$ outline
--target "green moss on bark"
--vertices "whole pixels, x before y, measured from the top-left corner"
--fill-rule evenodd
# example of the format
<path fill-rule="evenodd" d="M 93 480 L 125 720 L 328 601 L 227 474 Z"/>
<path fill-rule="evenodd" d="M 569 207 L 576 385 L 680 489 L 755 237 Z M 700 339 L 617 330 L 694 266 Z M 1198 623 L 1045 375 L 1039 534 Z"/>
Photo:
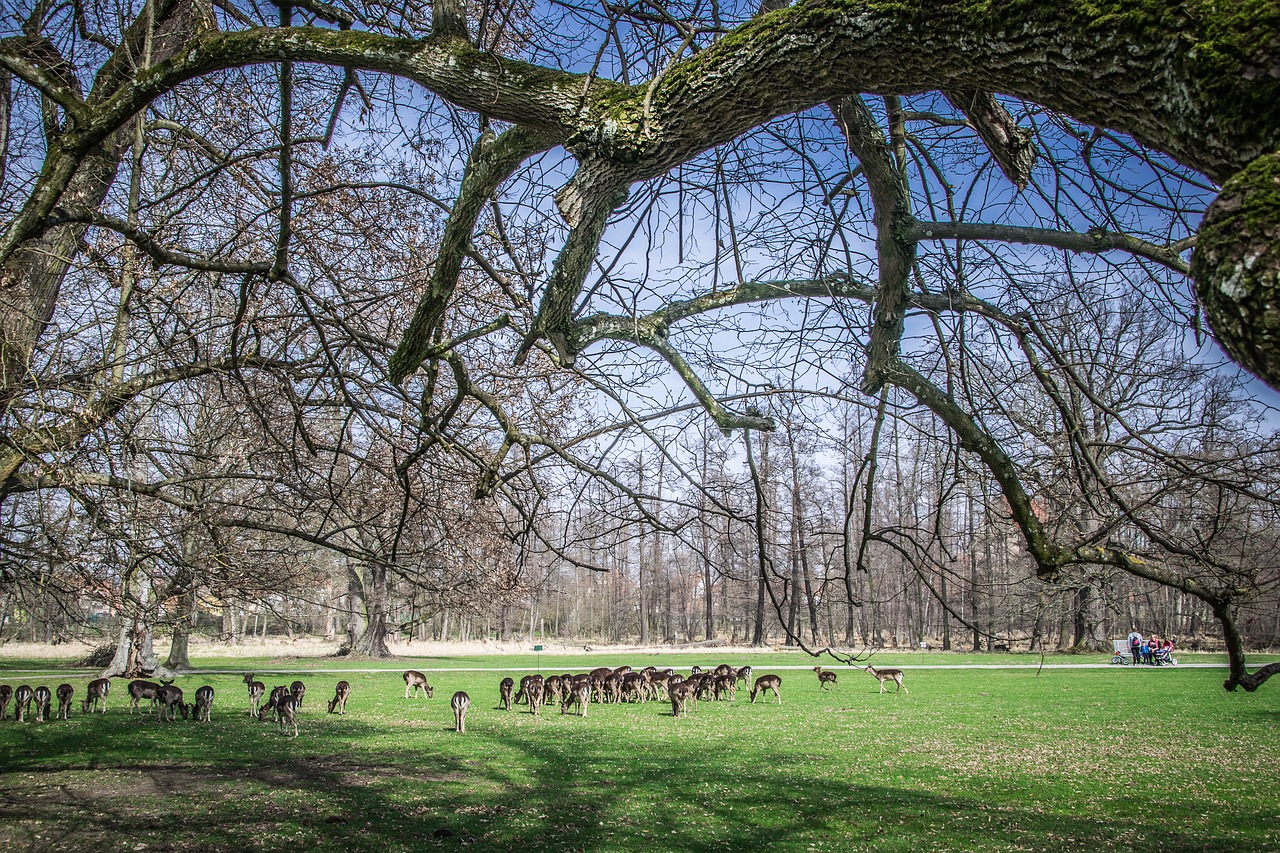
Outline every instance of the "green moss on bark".
<path fill-rule="evenodd" d="M 1218 198 L 1207 210 L 1191 263 L 1197 293 L 1216 338 L 1232 358 L 1280 391 L 1280 151 L 1259 157 L 1226 182 Z"/>

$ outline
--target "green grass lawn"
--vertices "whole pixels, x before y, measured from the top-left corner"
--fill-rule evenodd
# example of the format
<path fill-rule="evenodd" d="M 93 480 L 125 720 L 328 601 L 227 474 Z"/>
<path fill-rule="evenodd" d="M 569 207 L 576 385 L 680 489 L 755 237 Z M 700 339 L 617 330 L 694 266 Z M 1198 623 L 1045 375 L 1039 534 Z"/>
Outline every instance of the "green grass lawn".
<path fill-rule="evenodd" d="M 908 695 L 878 695 L 874 678 L 842 669 L 838 689 L 824 694 L 812 672 L 783 669 L 783 703 L 702 702 L 688 718 L 674 719 L 667 704 L 591 706 L 586 717 L 497 711 L 498 672 L 447 672 L 447 667 L 532 667 L 535 656 L 400 660 L 377 674 L 322 671 L 365 664 L 333 661 L 247 661 L 256 669 L 304 669 L 309 691 L 296 740 L 281 736 L 274 724 L 249 721 L 244 686 L 235 675 L 196 675 L 177 682 L 190 695 L 204 682 L 217 688 L 212 724 L 166 723 L 126 712 L 125 680 L 114 682 L 109 713 L 35 725 L 0 723 L 0 849 L 98 849 L 265 849 L 389 851 L 446 848 L 553 850 L 1088 850 L 1093 851 L 1280 850 L 1280 684 L 1253 694 L 1222 692 L 1223 670 L 1116 667 L 1092 670 L 907 670 Z M 399 671 L 409 666 L 428 670 L 436 694 L 431 700 L 406 700 Z M 473 697 L 466 735 L 454 733 L 448 697 L 461 688 Z M 346 717 L 328 716 L 323 709 L 339 677 L 353 684 Z M 584 671 L 602 660 L 545 656 L 543 672 Z M 938 657 L 886 656 L 881 665 L 942 662 Z M 740 662 L 797 665 L 806 660 L 774 654 Z M 239 660 L 199 660 L 201 666 L 250 668 Z M 68 677 L 82 697 L 87 676 Z M 268 688 L 292 676 L 263 676 Z"/>

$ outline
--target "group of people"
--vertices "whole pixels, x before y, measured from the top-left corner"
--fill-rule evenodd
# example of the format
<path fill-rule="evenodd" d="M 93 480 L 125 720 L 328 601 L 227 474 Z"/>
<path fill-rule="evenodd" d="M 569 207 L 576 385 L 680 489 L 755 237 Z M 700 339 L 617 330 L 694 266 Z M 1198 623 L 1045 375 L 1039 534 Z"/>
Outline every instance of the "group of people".
<path fill-rule="evenodd" d="M 1169 639 L 1162 639 L 1154 633 L 1148 638 L 1144 638 L 1140 632 L 1134 630 L 1128 636 L 1132 662 L 1153 665 L 1158 665 L 1171 662 L 1174 645 L 1173 641 Z"/>

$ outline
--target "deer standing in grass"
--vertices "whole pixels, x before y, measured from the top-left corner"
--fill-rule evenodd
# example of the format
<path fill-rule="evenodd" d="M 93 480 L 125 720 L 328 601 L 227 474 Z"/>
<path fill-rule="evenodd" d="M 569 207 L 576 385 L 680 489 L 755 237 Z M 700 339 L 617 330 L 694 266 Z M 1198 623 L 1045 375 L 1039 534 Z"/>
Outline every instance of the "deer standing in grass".
<path fill-rule="evenodd" d="M 752 705 L 756 701 L 757 695 L 761 695 L 762 701 L 767 691 L 772 691 L 780 705 L 781 701 L 779 690 L 782 679 L 776 675 L 769 674 L 758 677 L 750 692 L 750 698 Z"/>
<path fill-rule="evenodd" d="M 821 689 L 830 689 L 831 686 L 838 686 L 837 677 L 836 673 L 823 670 L 821 666 L 815 666 L 814 669 L 818 676 Z"/>
<path fill-rule="evenodd" d="M 265 692 L 265 685 L 263 682 L 254 680 L 252 672 L 244 675 L 243 680 L 247 687 L 250 703 L 250 716 L 259 716 L 259 705 Z"/>
<path fill-rule="evenodd" d="M 885 692 L 885 682 L 891 680 L 895 682 L 898 690 L 909 693 L 903 682 L 904 672 L 899 669 L 878 669 L 869 664 L 863 670 L 873 675 L 880 683 L 880 693 Z"/>
<path fill-rule="evenodd" d="M 290 687 L 290 691 L 294 697 L 297 705 L 300 710 L 306 693 L 306 687 L 303 681 L 297 680 L 291 683 Z"/>
<path fill-rule="evenodd" d="M 73 701 L 74 691 L 74 687 L 70 684 L 65 683 L 58 686 L 56 692 L 56 696 L 59 702 L 58 718 L 64 720 L 68 720 Z"/>
<path fill-rule="evenodd" d="M 208 685 L 204 685 L 197 689 L 195 693 L 194 712 L 194 720 L 201 722 L 209 722 L 211 719 L 211 708 L 215 693 L 214 689 Z"/>
<path fill-rule="evenodd" d="M 281 733 L 285 733 L 288 727 L 292 726 L 294 739 L 298 736 L 297 713 L 297 703 L 293 694 L 286 690 L 278 695 L 275 707 L 276 714 L 278 719 Z"/>
<path fill-rule="evenodd" d="M 514 680 L 510 677 L 506 677 L 501 680 L 499 687 L 500 693 L 500 703 L 505 710 L 510 711 L 512 707 L 514 686 Z"/>
<path fill-rule="evenodd" d="M 413 690 L 413 697 L 417 698 L 419 690 L 422 690 L 427 698 L 433 698 L 433 688 L 429 684 L 425 675 L 419 671 L 411 670 L 406 670 L 403 675 L 405 683 L 405 698 L 410 698 L 410 691 Z"/>
<path fill-rule="evenodd" d="M 48 719 L 50 712 L 52 697 L 52 693 L 47 686 L 41 685 L 35 689 L 33 696 L 36 708 L 35 722 L 43 722 Z"/>
<path fill-rule="evenodd" d="M 110 679 L 100 678 L 90 682 L 87 687 L 87 696 L 82 702 L 82 713 L 88 713 L 100 704 L 102 713 L 106 712 L 107 705 L 106 701 L 110 688 Z"/>
<path fill-rule="evenodd" d="M 544 681 L 539 677 L 537 680 L 530 681 L 526 688 L 526 692 L 531 714 L 540 715 L 540 707 L 542 706 L 544 697 Z"/>
<path fill-rule="evenodd" d="M 179 712 L 184 720 L 189 719 L 189 709 L 184 700 L 183 690 L 171 684 L 164 684 L 157 689 L 155 698 L 158 704 L 157 721 L 174 721 Z"/>
<path fill-rule="evenodd" d="M 570 706 L 576 704 L 578 708 L 578 715 L 584 717 L 590 703 L 592 688 L 589 680 L 572 681 L 566 689 L 561 706 L 562 715 L 567 713 Z"/>
<path fill-rule="evenodd" d="M 15 704 L 15 720 L 23 723 L 33 697 L 33 691 L 31 687 L 27 685 L 21 685 L 13 691 L 13 696 Z"/>
<path fill-rule="evenodd" d="M 457 691 L 453 696 L 451 700 L 451 706 L 454 714 L 455 722 L 455 730 L 460 733 L 465 732 L 465 718 L 470 705 L 470 699 L 468 693 L 461 691 Z"/>
<path fill-rule="evenodd" d="M 139 703 L 142 699 L 147 699 L 152 707 L 156 705 L 157 693 L 162 685 L 144 680 L 135 680 L 130 682 L 127 689 L 130 696 L 130 713 L 137 711 Z"/>
<path fill-rule="evenodd" d="M 682 681 L 669 686 L 668 693 L 672 708 L 673 717 L 679 718 L 687 716 L 687 708 L 689 699 L 692 698 L 693 690 L 688 683 Z"/>
<path fill-rule="evenodd" d="M 335 696 L 328 704 L 328 713 L 332 714 L 336 712 L 345 715 L 345 705 L 350 692 L 350 686 L 347 681 L 343 680 L 337 683 L 335 690 Z"/>

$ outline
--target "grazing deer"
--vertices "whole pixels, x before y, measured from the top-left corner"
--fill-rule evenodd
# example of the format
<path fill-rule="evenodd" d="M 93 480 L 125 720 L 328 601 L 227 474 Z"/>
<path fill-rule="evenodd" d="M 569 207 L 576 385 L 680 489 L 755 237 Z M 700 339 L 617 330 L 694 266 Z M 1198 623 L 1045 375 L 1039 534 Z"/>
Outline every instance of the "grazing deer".
<path fill-rule="evenodd" d="M 71 707 L 73 703 L 74 687 L 70 684 L 64 683 L 59 685 L 56 691 L 56 696 L 59 702 L 58 718 L 64 720 L 68 720 Z"/>
<path fill-rule="evenodd" d="M 716 666 L 712 673 L 714 676 L 719 677 L 735 673 L 736 672 L 734 668 L 727 664 L 722 664 L 717 666 Z"/>
<path fill-rule="evenodd" d="M 682 682 L 671 684 L 668 689 L 668 693 L 672 707 L 673 718 L 686 717 L 689 698 L 693 698 L 693 688 L 686 682 Z"/>
<path fill-rule="evenodd" d="M 753 672 L 753 668 L 749 665 L 739 668 L 736 672 L 737 677 L 744 688 L 750 682 Z"/>
<path fill-rule="evenodd" d="M 208 685 L 204 685 L 197 689 L 195 693 L 194 712 L 194 720 L 201 722 L 209 722 L 211 719 L 211 707 L 214 699 L 215 693 L 214 689 Z"/>
<path fill-rule="evenodd" d="M 543 678 L 539 673 L 522 677 L 518 690 L 514 698 L 514 703 L 519 703 L 523 700 L 524 703 L 528 704 L 528 694 L 530 685 L 536 682 L 541 689 L 543 682 Z"/>
<path fill-rule="evenodd" d="M 772 691 L 777 699 L 779 704 L 781 704 L 779 689 L 782 679 L 776 675 L 768 674 L 757 678 L 750 692 L 750 700 L 753 705 L 759 694 L 763 700 L 767 691 Z"/>
<path fill-rule="evenodd" d="M 831 686 L 838 686 L 837 675 L 835 672 L 823 671 L 822 666 L 815 666 L 813 670 L 817 673 L 821 689 L 830 689 Z"/>
<path fill-rule="evenodd" d="M 247 686 L 250 703 L 249 716 L 256 716 L 260 718 L 259 705 L 265 692 L 265 685 L 263 682 L 254 680 L 252 672 L 244 675 L 243 681 Z"/>
<path fill-rule="evenodd" d="M 411 670 L 406 670 L 403 675 L 405 683 L 405 698 L 410 698 L 410 691 L 413 690 L 413 697 L 417 698 L 419 690 L 422 690 L 427 698 L 433 698 L 433 688 L 429 684 L 425 675 L 419 671 Z"/>
<path fill-rule="evenodd" d="M 162 685 L 144 680 L 135 680 L 130 682 L 127 689 L 130 696 L 130 713 L 137 711 L 139 702 L 143 699 L 147 699 L 152 707 L 156 705 L 158 691 Z"/>
<path fill-rule="evenodd" d="M 292 698 L 292 695 L 286 686 L 281 685 L 273 688 L 266 704 L 261 707 L 259 711 L 258 717 L 260 721 L 265 721 L 270 715 L 274 715 L 278 720 L 280 713 L 280 706 L 286 697 Z"/>
<path fill-rule="evenodd" d="M 863 670 L 873 675 L 880 683 L 880 693 L 885 692 L 885 682 L 891 680 L 895 682 L 897 686 L 896 692 L 899 690 L 909 693 L 903 682 L 904 672 L 899 669 L 877 669 L 869 664 Z"/>
<path fill-rule="evenodd" d="M 336 685 L 334 698 L 328 704 L 328 713 L 332 714 L 336 712 L 345 715 L 345 705 L 350 692 L 350 686 L 347 681 L 341 680 Z"/>
<path fill-rule="evenodd" d="M 510 677 L 506 677 L 501 680 L 499 687 L 500 695 L 500 703 L 505 710 L 510 711 L 513 703 L 514 680 Z"/>
<path fill-rule="evenodd" d="M 564 699 L 565 691 L 562 684 L 563 680 L 561 676 L 557 675 L 548 676 L 544 681 L 544 700 L 545 704 L 549 705 L 555 702 L 559 702 L 563 703 Z"/>
<path fill-rule="evenodd" d="M 451 706 L 454 714 L 455 722 L 455 730 L 460 733 L 465 732 L 465 720 L 467 712 L 470 706 L 470 699 L 468 693 L 461 691 L 457 691 L 453 696 L 451 700 Z"/>
<path fill-rule="evenodd" d="M 301 680 L 294 680 L 290 686 L 290 691 L 294 698 L 299 709 L 301 708 L 306 692 L 306 686 Z"/>
<path fill-rule="evenodd" d="M 539 677 L 535 680 L 529 681 L 525 691 L 530 708 L 530 712 L 536 715 L 540 714 L 540 708 L 543 703 L 544 687 L 543 679 Z"/>
<path fill-rule="evenodd" d="M 282 688 L 277 688 L 283 691 L 278 696 L 275 708 L 281 734 L 285 734 L 287 727 L 292 726 L 294 739 L 298 736 L 297 714 L 297 703 L 292 693 Z"/>
<path fill-rule="evenodd" d="M 568 712 L 569 707 L 575 704 L 578 706 L 578 715 L 584 718 L 591 698 L 591 684 L 589 680 L 574 681 L 570 685 L 561 706 L 562 715 Z"/>
<path fill-rule="evenodd" d="M 110 680 L 105 678 L 91 680 L 87 687 L 87 697 L 82 702 L 82 713 L 87 713 L 101 703 L 101 713 L 105 713 L 107 706 L 106 702 L 110 687 Z"/>
<path fill-rule="evenodd" d="M 180 712 L 184 720 L 189 718 L 189 708 L 183 701 L 183 690 L 171 684 L 163 684 L 156 692 L 155 699 L 158 705 L 157 721 L 175 721 L 176 713 Z"/>
<path fill-rule="evenodd" d="M 27 685 L 21 685 L 14 691 L 13 696 L 15 704 L 15 720 L 23 723 L 33 697 L 33 691 L 31 687 Z"/>
<path fill-rule="evenodd" d="M 8 707 L 13 695 L 13 690 L 11 686 L 7 685 L 0 685 L 0 720 L 6 719 Z"/>
<path fill-rule="evenodd" d="M 718 702 L 724 697 L 731 701 L 736 698 L 737 682 L 736 674 L 730 673 L 716 678 L 714 682 L 714 697 Z"/>
<path fill-rule="evenodd" d="M 43 722 L 47 720 L 49 716 L 51 707 L 52 693 L 46 685 L 41 685 L 35 689 L 33 696 L 35 704 L 35 722 Z"/>

